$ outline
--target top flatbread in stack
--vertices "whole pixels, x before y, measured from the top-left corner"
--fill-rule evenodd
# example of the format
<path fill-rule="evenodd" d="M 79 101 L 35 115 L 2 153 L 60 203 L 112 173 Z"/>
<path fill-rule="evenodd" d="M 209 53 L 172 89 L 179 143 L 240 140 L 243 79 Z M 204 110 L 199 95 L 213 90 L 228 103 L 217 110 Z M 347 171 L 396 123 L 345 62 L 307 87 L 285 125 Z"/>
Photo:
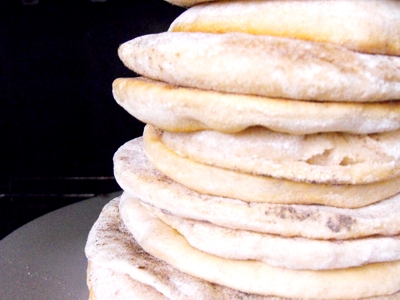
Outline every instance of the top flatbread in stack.
<path fill-rule="evenodd" d="M 389 1 L 375 0 L 353 0 L 317 1 L 313 0 L 299 1 L 294 0 L 272 1 L 237 1 L 223 1 L 210 4 L 197 5 L 184 13 L 171 24 L 170 31 L 200 32 L 222 33 L 231 32 L 241 32 L 292 38 L 318 42 L 325 42 L 340 45 L 358 52 L 400 56 L 400 16 L 398 8 L 398 1 L 394 0 Z M 204 1 L 194 1 L 180 2 L 171 0 L 178 5 L 190 6 Z"/>
<path fill-rule="evenodd" d="M 147 291 L 166 297 L 195 299 L 207 294 L 211 284 L 219 294 L 239 290 L 232 298 L 265 299 L 277 298 L 304 299 L 396 299 L 400 290 L 399 196 L 400 182 L 400 2 L 388 0 L 315 1 L 311 0 L 281 1 L 199 1 L 171 0 L 173 4 L 191 7 L 172 23 L 168 32 L 138 37 L 120 46 L 119 55 L 124 64 L 142 77 L 117 79 L 113 85 L 113 93 L 117 102 L 135 117 L 147 124 L 143 137 L 126 143 L 114 155 L 114 176 L 125 191 L 118 203 L 119 230 L 129 242 L 116 243 L 110 254 L 100 259 L 96 251 L 104 248 L 103 238 L 92 239 L 88 250 L 90 263 L 89 282 L 104 282 L 99 274 L 119 273 L 116 286 Z M 198 289 L 191 294 L 187 284 L 179 284 L 182 290 L 162 279 L 169 266 L 172 276 L 198 283 Z M 132 255 L 127 261 L 113 255 L 120 247 Z M 136 257 L 146 257 L 139 265 Z M 104 229 L 101 235 L 106 237 L 108 230 Z M 151 264 L 152 271 L 143 272 Z"/>

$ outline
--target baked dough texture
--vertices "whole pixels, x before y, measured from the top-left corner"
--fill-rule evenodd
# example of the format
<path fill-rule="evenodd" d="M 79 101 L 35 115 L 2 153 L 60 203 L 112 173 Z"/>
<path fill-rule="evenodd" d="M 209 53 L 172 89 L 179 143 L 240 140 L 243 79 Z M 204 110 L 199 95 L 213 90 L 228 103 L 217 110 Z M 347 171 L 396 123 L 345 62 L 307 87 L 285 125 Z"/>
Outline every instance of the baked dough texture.
<path fill-rule="evenodd" d="M 385 199 L 398 193 L 400 181 L 399 176 L 393 179 L 365 184 L 338 184 L 341 182 L 321 183 L 315 183 L 291 180 L 240 172 L 197 162 L 189 158 L 182 156 L 165 146 L 161 139 L 161 132 L 147 124 L 143 137 L 143 146 L 147 159 L 162 173 L 183 185 L 200 193 L 234 198 L 250 202 L 261 202 L 295 204 L 318 204 L 352 208 L 365 206 Z M 225 150 L 220 149 L 221 156 Z"/>
<path fill-rule="evenodd" d="M 147 159 L 143 152 L 142 145 L 142 137 L 123 144 L 114 155 L 114 173 L 118 183 L 124 191 L 138 196 L 143 203 L 156 207 L 179 217 L 209 222 L 224 227 L 274 234 L 289 237 L 302 237 L 316 239 L 347 239 L 364 237 L 376 235 L 387 236 L 392 236 L 400 234 L 400 195 L 396 195 L 380 202 L 359 208 L 349 209 L 318 205 L 283 204 L 269 203 L 251 203 L 236 199 L 202 194 L 177 183 L 157 170 Z"/>
<path fill-rule="evenodd" d="M 118 78 L 113 83 L 113 95 L 118 104 L 137 119 L 167 131 L 186 132 L 208 129 L 228 133 L 239 132 L 249 127 L 260 126 L 279 132 L 283 132 L 297 135 L 321 132 L 345 132 L 359 134 L 365 134 L 394 131 L 400 128 L 400 102 L 396 101 L 373 103 L 350 103 L 301 101 L 216 92 L 214 91 L 180 87 L 142 77 L 136 78 Z"/>
<path fill-rule="evenodd" d="M 214 225 L 208 222 L 181 218 L 165 212 L 149 205 L 144 205 L 147 209 L 164 222 L 184 236 L 190 245 L 204 252 L 229 259 L 262 261 L 272 266 L 294 269 L 316 270 L 345 268 L 359 266 L 376 262 L 393 261 L 400 260 L 400 236 L 387 237 L 377 236 L 367 238 L 344 240 L 318 240 L 302 238 L 287 238 L 279 236 L 237 229 L 233 229 Z"/>
<path fill-rule="evenodd" d="M 116 198 L 106 205 L 90 232 L 85 250 L 89 261 L 88 272 L 88 281 L 91 292 L 91 300 L 130 299 L 176 299 L 180 300 L 193 299 L 220 299 L 224 300 L 239 299 L 257 300 L 266 299 L 274 299 L 255 295 L 248 295 L 242 292 L 208 282 L 186 274 L 143 250 L 133 237 L 121 218 L 119 207 L 120 198 Z"/>
<path fill-rule="evenodd" d="M 355 51 L 376 54 L 400 56 L 400 1 L 386 0 L 366 0 L 304 1 L 295 0 L 289 1 L 242 1 L 220 1 L 198 5 L 187 10 L 176 19 L 171 25 L 169 31 L 224 33 L 231 32 L 243 32 L 252 34 L 269 35 L 318 42 L 325 42 L 340 45 Z"/>
<path fill-rule="evenodd" d="M 90 289 L 90 300 L 133 299 L 213 299 L 230 300 L 234 299 L 251 300 L 282 300 L 289 299 L 275 296 L 264 296 L 249 294 L 208 282 L 184 273 L 151 255 L 144 251 L 133 237 L 122 220 L 119 208 L 121 198 L 116 198 L 106 205 L 90 231 L 85 251 L 89 259 L 88 274 L 88 282 Z M 399 293 L 395 294 L 368 298 L 368 300 L 387 300 L 398 299 Z M 300 299 L 296 297 L 291 300 Z"/>
<path fill-rule="evenodd" d="M 143 76 L 162 81 L 175 85 L 223 92 L 302 100 L 353 102 L 374 102 L 400 99 L 400 57 L 394 56 L 362 54 L 337 45 L 262 35 L 254 35 L 242 33 L 232 33 L 220 34 L 192 32 L 165 32 L 138 37 L 121 45 L 118 53 L 123 63 L 130 69 Z"/>
<path fill-rule="evenodd" d="M 116 79 L 113 84 L 114 99 L 130 114 L 146 124 L 143 136 L 123 144 L 114 155 L 114 175 L 124 194 L 106 205 L 90 232 L 85 250 L 88 261 L 87 281 L 91 299 L 261 299 L 269 300 L 320 299 L 400 299 L 400 2 L 392 0 L 334 0 L 246 0 L 240 1 L 166 0 L 174 4 L 191 7 L 174 21 L 167 32 L 138 37 L 121 45 L 117 52 L 124 65 L 142 77 Z"/>
<path fill-rule="evenodd" d="M 120 204 L 121 216 L 129 231 L 144 250 L 154 256 L 159 258 L 183 272 L 210 282 L 216 283 L 248 293 L 273 296 L 319 299 L 361 298 L 392 294 L 400 290 L 400 261 L 370 264 L 361 267 L 332 270 L 313 271 L 309 270 L 295 270 L 270 266 L 264 263 L 250 260 L 230 260 L 205 253 L 190 246 L 183 236 L 154 216 L 141 206 L 136 197 L 130 197 L 123 193 Z"/>
<path fill-rule="evenodd" d="M 236 134 L 225 134 L 214 131 L 206 131 L 182 133 L 177 133 L 157 130 L 148 125 L 149 129 L 144 133 L 151 131 L 152 136 L 158 135 L 161 142 L 168 148 L 183 157 L 204 164 L 246 173 L 306 182 L 340 184 L 364 184 L 392 179 L 400 175 L 400 131 L 369 135 L 358 135 L 343 133 L 325 133 L 305 135 L 292 135 L 275 132 L 258 127 L 253 127 Z"/>

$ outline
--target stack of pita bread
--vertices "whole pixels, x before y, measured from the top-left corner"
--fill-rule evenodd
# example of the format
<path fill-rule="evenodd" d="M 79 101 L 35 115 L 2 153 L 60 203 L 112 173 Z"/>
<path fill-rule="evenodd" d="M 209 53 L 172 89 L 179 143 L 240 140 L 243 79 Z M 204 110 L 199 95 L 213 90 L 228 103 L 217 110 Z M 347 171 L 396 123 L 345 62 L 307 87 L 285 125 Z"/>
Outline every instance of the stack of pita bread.
<path fill-rule="evenodd" d="M 306 0 L 225 1 L 167 0 L 173 4 L 190 7 L 170 25 L 168 32 L 138 37 L 120 46 L 118 54 L 126 66 L 142 77 L 116 79 L 112 87 L 116 101 L 137 119 L 147 123 L 143 136 L 125 143 L 114 155 L 115 176 L 124 193 L 106 206 L 90 232 L 86 248 L 89 263 L 88 282 L 93 299 L 400 299 L 400 2 L 389 0 L 342 0 L 328 1 Z"/>

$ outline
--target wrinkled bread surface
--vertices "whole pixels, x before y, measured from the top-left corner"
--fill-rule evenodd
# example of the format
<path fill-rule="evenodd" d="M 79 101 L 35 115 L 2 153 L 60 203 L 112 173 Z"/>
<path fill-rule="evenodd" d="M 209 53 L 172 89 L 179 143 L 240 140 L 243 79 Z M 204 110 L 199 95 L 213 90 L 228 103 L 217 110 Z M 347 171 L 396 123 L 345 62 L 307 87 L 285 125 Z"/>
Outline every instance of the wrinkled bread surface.
<path fill-rule="evenodd" d="M 339 177 L 333 177 L 329 183 L 325 183 L 320 179 L 324 179 L 324 172 L 319 179 L 317 174 L 313 174 L 321 183 L 312 181 L 308 177 L 308 182 L 298 177 L 294 180 L 248 173 L 226 168 L 200 163 L 195 160 L 182 156 L 165 146 L 161 139 L 161 133 L 151 126 L 147 124 L 143 137 L 145 154 L 151 163 L 160 171 L 169 177 L 183 185 L 200 193 L 233 198 L 250 202 L 261 202 L 295 204 L 318 204 L 352 208 L 365 206 L 385 199 L 399 192 L 400 184 L 400 176 L 392 179 L 364 184 L 343 184 L 343 179 Z M 224 149 L 220 149 L 220 154 L 223 155 Z M 331 170 L 328 166 L 326 174 Z M 368 169 L 364 171 L 369 175 Z M 232 168 L 238 169 L 238 165 Z M 324 169 L 322 165 L 319 170 Z M 288 170 L 277 170 L 283 172 Z M 298 175 L 294 174 L 292 178 Z"/>
<path fill-rule="evenodd" d="M 137 195 L 142 202 L 156 207 L 179 217 L 209 222 L 223 227 L 275 234 L 289 237 L 296 236 L 318 239 L 349 239 L 376 235 L 391 236 L 400 234 L 400 195 L 360 208 L 349 209 L 318 205 L 305 205 L 265 203 L 250 203 L 235 199 L 202 194 L 189 189 L 169 178 L 157 170 L 147 159 L 142 150 L 142 139 L 138 138 L 123 145 L 114 155 L 114 173 L 117 181 L 121 188 L 129 193 Z"/>
<path fill-rule="evenodd" d="M 200 163 L 251 174 L 269 176 L 297 181 L 338 184 L 364 184 L 392 179 L 400 175 L 400 131 L 389 132 L 369 135 L 358 135 L 343 133 L 325 133 L 305 135 L 293 135 L 274 132 L 260 127 L 253 127 L 244 131 L 233 134 L 226 134 L 215 131 L 202 131 L 182 133 L 159 131 L 160 139 L 165 146 L 181 156 Z"/>

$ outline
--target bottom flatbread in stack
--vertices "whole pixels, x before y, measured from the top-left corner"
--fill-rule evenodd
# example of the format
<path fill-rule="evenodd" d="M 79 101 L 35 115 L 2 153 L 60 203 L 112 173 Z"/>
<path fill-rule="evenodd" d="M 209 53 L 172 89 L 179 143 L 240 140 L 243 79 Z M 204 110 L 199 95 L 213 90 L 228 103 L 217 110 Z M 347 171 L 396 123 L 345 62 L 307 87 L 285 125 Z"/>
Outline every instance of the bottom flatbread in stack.
<path fill-rule="evenodd" d="M 136 241 L 123 223 L 119 211 L 119 198 L 116 198 L 106 205 L 90 232 L 86 248 L 86 253 L 89 261 L 88 276 L 88 285 L 90 289 L 90 300 L 113 299 L 218 299 L 224 300 L 235 299 L 266 299 L 260 296 L 251 295 L 199 279 L 184 273 L 145 252 Z"/>
<path fill-rule="evenodd" d="M 185 273 L 144 251 L 132 235 L 122 219 L 119 206 L 121 206 L 120 199 L 116 198 L 105 206 L 99 218 L 94 225 L 89 235 L 86 250 L 89 262 L 88 275 L 88 283 L 91 293 L 91 300 L 113 299 L 244 299 L 254 300 L 263 299 L 288 299 L 274 296 L 263 296 L 246 293 L 199 279 Z M 391 265 L 387 265 L 361 269 L 359 273 L 360 277 L 377 276 L 367 290 L 370 292 L 384 289 L 400 279 L 398 275 L 389 276 L 388 271 L 396 272 L 400 267 L 398 262 Z M 128 196 L 128 202 L 122 205 L 134 206 L 134 210 L 128 209 L 126 213 L 135 213 L 134 218 L 138 217 L 137 222 L 146 220 L 147 228 L 170 232 L 171 236 L 181 239 L 174 231 L 167 226 L 150 214 L 133 198 Z M 160 248 L 165 249 L 166 236 L 154 234 L 157 231 L 148 231 L 142 228 L 138 228 L 134 231 L 138 235 L 146 236 Z M 378 297 L 362 297 L 366 299 L 399 299 L 400 293 Z M 348 289 L 347 293 L 352 293 L 358 288 L 356 284 Z M 276 288 L 271 284 L 276 284 L 283 276 L 279 276 L 274 282 L 270 282 L 272 288 Z M 244 274 L 239 271 L 234 275 L 242 278 Z M 284 287 L 290 293 L 291 285 Z M 321 298 L 325 298 L 328 294 L 324 293 Z M 386 274 L 381 278 L 381 271 Z M 345 279 L 339 282 L 346 284 Z M 207 262 L 203 268 L 207 269 Z M 312 286 L 310 292 L 315 291 Z M 346 293 L 345 290 L 338 293 Z M 207 255 L 203 253 L 199 255 Z"/>

